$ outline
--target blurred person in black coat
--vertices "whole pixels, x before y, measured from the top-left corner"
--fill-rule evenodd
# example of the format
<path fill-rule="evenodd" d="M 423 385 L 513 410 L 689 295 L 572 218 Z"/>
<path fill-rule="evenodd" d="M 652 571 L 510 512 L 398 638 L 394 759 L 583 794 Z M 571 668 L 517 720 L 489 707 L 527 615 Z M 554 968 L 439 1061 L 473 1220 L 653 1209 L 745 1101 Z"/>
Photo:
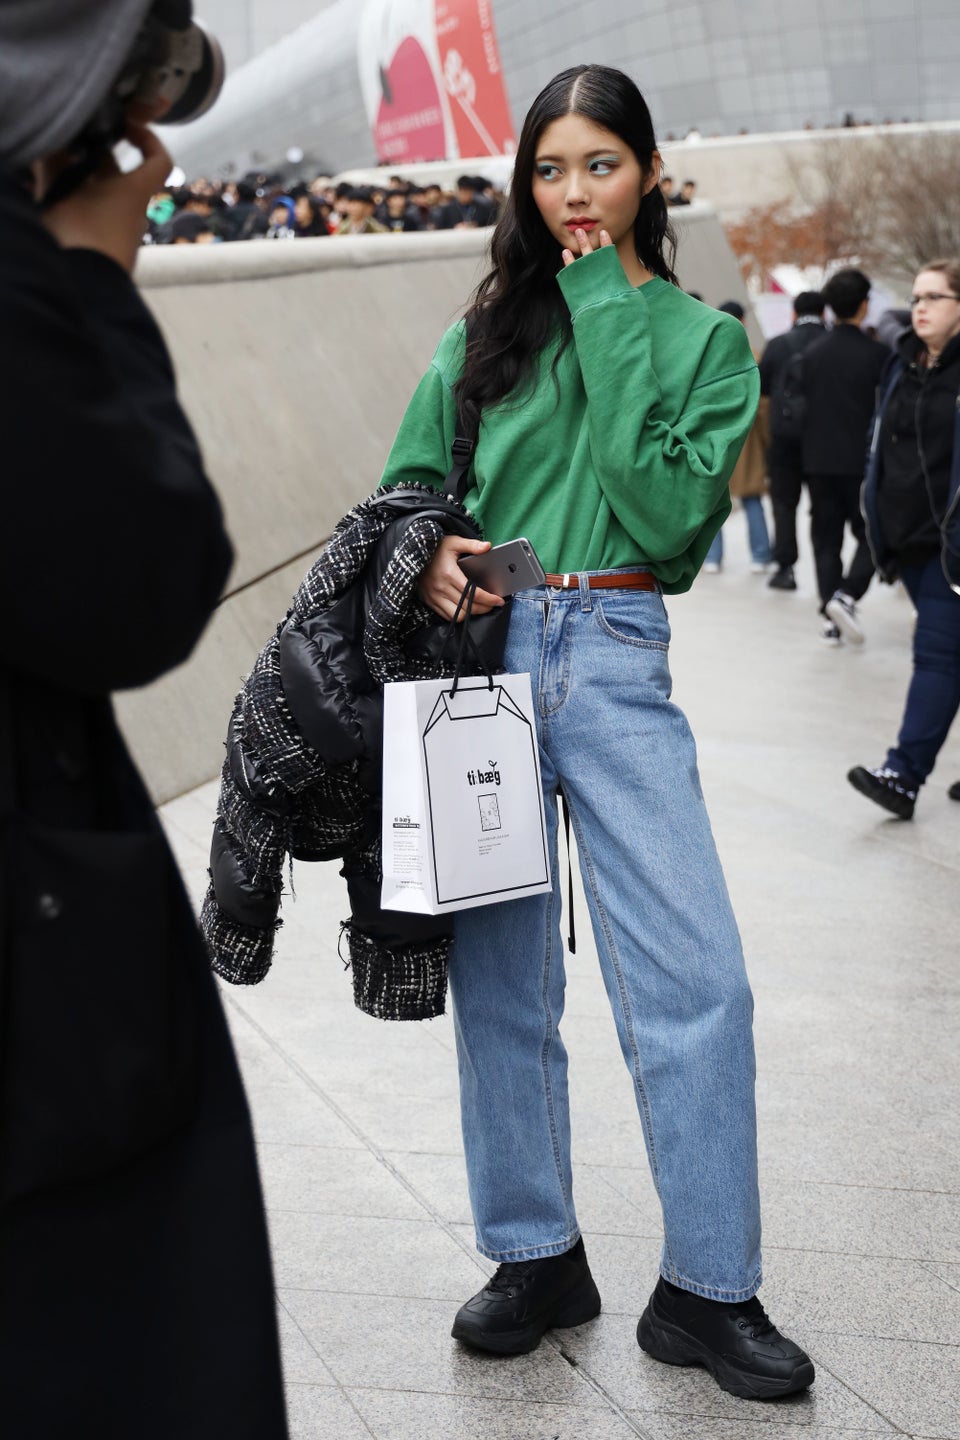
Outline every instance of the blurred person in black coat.
<path fill-rule="evenodd" d="M 285 1440 L 285 1420 L 267 1239 L 248 1110 L 214 982 L 177 869 L 112 714 L 111 691 L 146 684 L 188 657 L 217 602 L 231 565 L 231 549 L 194 435 L 179 405 L 165 343 L 131 280 L 148 195 L 159 190 L 172 162 L 143 122 L 161 107 L 113 108 L 142 160 L 122 176 L 105 149 L 92 173 L 70 190 L 75 138 L 111 93 L 149 15 L 152 0 L 6 0 L 0 14 L 0 388 L 6 479 L 0 543 L 0 922 L 0 1427 L 5 1440 L 60 1440 L 79 1435 L 121 1440 Z M 190 4 L 164 2 L 189 20 Z"/>
<path fill-rule="evenodd" d="M 864 273 L 851 267 L 838 270 L 824 285 L 823 296 L 834 313 L 836 325 L 803 352 L 802 385 L 806 406 L 803 440 L 803 467 L 811 499 L 811 536 L 823 624 L 822 637 L 828 644 L 838 644 L 842 638 L 861 644 L 864 635 L 856 607 L 870 583 L 874 569 L 860 505 L 860 493 L 878 382 L 890 351 L 860 330 L 869 304 L 870 280 Z M 845 574 L 842 560 L 843 536 L 848 525 L 858 545 Z"/>
<path fill-rule="evenodd" d="M 455 197 L 443 206 L 436 228 L 446 229 L 467 228 L 482 228 L 494 224 L 496 220 L 496 205 L 481 192 L 479 177 L 463 175 L 457 179 Z"/>
<path fill-rule="evenodd" d="M 774 520 L 773 558 L 777 569 L 768 582 L 770 588 L 789 591 L 798 589 L 793 570 L 798 558 L 796 516 L 802 495 L 804 477 L 802 465 L 802 421 L 790 413 L 790 404 L 785 395 L 794 358 L 824 334 L 823 318 L 825 302 L 820 291 L 804 291 L 795 296 L 793 327 L 784 334 L 773 337 L 766 345 L 759 363 L 762 396 L 769 397 L 769 442 L 766 456 L 770 498 Z"/>

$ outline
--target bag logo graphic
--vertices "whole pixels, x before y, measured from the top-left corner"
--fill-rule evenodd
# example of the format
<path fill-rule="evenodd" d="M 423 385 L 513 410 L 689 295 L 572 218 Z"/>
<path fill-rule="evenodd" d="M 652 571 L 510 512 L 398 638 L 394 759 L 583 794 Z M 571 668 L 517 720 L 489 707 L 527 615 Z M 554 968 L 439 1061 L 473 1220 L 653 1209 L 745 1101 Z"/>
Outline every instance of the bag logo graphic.
<path fill-rule="evenodd" d="M 478 800 L 480 813 L 481 827 L 484 832 L 501 828 L 501 822 L 498 796 L 494 793 L 478 796 Z"/>
<path fill-rule="evenodd" d="M 494 760 L 486 762 L 490 768 L 486 770 L 480 768 L 468 770 L 466 776 L 468 784 L 472 787 L 479 785 L 500 785 L 501 781 L 500 772 L 496 767 L 498 762 Z"/>

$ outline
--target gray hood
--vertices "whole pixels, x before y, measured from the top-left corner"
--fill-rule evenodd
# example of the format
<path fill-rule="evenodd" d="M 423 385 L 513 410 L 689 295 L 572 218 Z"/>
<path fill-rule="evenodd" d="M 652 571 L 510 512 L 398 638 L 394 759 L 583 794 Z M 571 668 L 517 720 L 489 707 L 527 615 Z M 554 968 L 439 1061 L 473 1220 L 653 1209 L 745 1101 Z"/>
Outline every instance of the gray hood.
<path fill-rule="evenodd" d="M 69 143 L 92 117 L 119 72 L 153 0 L 0 0 L 0 163 L 20 167 Z"/>

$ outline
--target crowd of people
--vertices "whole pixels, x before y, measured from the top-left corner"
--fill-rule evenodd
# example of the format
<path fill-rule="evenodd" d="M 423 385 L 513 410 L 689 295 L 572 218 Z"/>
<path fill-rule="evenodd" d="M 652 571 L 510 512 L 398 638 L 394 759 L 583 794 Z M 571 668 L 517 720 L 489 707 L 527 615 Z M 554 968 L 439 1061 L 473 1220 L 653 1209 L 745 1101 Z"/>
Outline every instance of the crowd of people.
<path fill-rule="evenodd" d="M 427 231 L 487 227 L 495 224 L 503 208 L 505 194 L 484 176 L 461 175 L 449 191 L 435 182 L 423 184 L 392 174 L 385 186 L 336 183 L 328 175 L 284 185 L 279 177 L 255 173 L 237 181 L 214 181 L 201 177 L 177 188 L 166 188 L 150 198 L 144 244 L 215 243 L 259 238 L 290 239 L 337 235 Z M 696 182 L 687 178 L 679 185 L 667 175 L 658 184 L 669 206 L 688 206 L 695 200 Z"/>
<path fill-rule="evenodd" d="M 686 179 L 678 186 L 676 181 L 670 175 L 662 174 L 659 183 L 661 191 L 668 205 L 673 206 L 686 206 L 692 204 L 695 198 L 696 181 L 692 179 Z"/>
<path fill-rule="evenodd" d="M 185 244 L 230 242 L 261 238 L 286 240 L 327 236 L 479 228 L 494 225 L 505 198 L 486 177 L 462 174 L 451 191 L 436 183 L 418 184 L 393 174 L 385 186 L 354 185 L 324 176 L 285 186 L 277 176 L 251 175 L 241 180 L 213 182 L 203 177 L 179 188 L 165 188 L 152 196 L 148 207 L 144 244 Z"/>
<path fill-rule="evenodd" d="M 772 571 L 767 584 L 776 591 L 796 591 L 797 514 L 805 490 L 810 501 L 810 539 L 817 585 L 821 640 L 833 648 L 865 641 L 859 605 L 873 578 L 902 582 L 917 612 L 912 671 L 899 736 L 879 767 L 854 766 L 847 778 L 858 791 L 899 818 L 911 819 L 920 789 L 931 772 L 960 705 L 960 455 L 957 395 L 960 378 L 960 260 L 931 259 L 916 277 L 909 309 L 886 311 L 874 330 L 865 327 L 872 282 L 862 271 L 848 266 L 833 273 L 822 289 L 796 295 L 791 330 L 769 341 L 760 358 L 761 400 L 758 415 L 731 481 L 731 493 L 743 500 L 754 572 Z M 720 572 L 723 540 L 718 534 L 703 566 L 705 574 Z M 761 496 L 769 490 L 774 533 L 771 545 Z M 846 566 L 842 555 L 848 529 L 855 543 Z M 722 307 L 742 316 L 740 306 L 732 302 Z M 950 797 L 960 800 L 960 784 L 953 784 Z"/>

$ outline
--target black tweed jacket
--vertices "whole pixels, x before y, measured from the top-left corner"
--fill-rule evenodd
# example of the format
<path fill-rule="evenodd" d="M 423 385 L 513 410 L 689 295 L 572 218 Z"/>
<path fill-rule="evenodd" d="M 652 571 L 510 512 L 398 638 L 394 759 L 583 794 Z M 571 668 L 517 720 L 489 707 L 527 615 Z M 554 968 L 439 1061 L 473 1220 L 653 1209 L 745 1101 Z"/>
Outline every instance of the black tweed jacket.
<path fill-rule="evenodd" d="M 260 653 L 235 703 L 229 727 L 211 855 L 211 880 L 200 920 L 216 972 L 232 983 L 257 983 L 271 965 L 287 861 L 341 858 L 350 898 L 351 917 L 340 926 L 347 939 L 357 1006 L 380 1019 L 422 1019 L 443 1013 L 451 917 L 413 916 L 380 909 L 380 799 L 383 683 L 452 673 L 453 663 L 444 653 L 447 629 L 419 598 L 417 581 L 445 532 L 480 537 L 475 521 L 457 501 L 429 489 L 413 486 L 380 490 L 347 513 L 297 591 L 288 614 Z M 484 668 L 501 669 L 508 612 L 506 608 L 469 622 Z"/>

